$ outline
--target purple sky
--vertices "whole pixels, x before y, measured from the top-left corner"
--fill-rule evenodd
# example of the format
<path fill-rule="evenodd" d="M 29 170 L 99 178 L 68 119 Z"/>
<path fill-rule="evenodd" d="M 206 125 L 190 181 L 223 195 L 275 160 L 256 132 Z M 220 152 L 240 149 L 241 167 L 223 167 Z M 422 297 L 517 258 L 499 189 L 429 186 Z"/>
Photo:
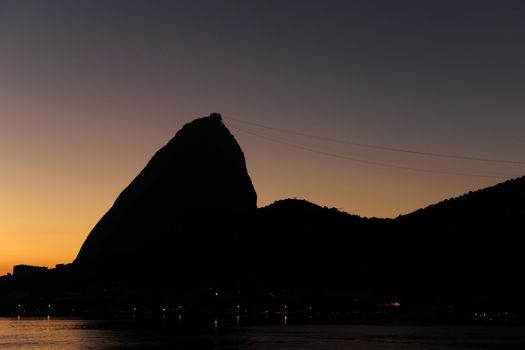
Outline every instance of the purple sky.
<path fill-rule="evenodd" d="M 159 147 L 166 143 L 185 122 L 218 111 L 243 148 L 261 206 L 286 197 L 296 197 L 366 216 L 395 216 L 452 196 L 525 174 L 525 1 L 394 1 L 129 1 L 42 1 L 8 0 L 0 2 L 0 261 L 0 274 L 10 269 L 12 263 L 50 264 L 72 260 L 91 228 Z M 422 152 L 522 162 L 517 164 L 438 157 L 358 146 L 354 143 Z"/>

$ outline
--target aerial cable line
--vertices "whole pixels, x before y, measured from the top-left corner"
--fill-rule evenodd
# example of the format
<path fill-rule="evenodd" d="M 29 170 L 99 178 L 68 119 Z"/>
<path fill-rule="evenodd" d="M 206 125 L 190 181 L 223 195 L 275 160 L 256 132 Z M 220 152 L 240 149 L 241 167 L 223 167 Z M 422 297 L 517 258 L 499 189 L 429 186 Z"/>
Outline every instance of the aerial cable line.
<path fill-rule="evenodd" d="M 230 117 L 223 117 L 224 119 L 228 119 L 233 121 L 283 133 L 292 134 L 298 136 L 316 139 L 329 142 L 349 145 L 366 148 L 386 151 L 403 153 L 434 157 L 473 161 L 521 165 L 525 165 L 525 161 L 519 161 L 500 159 L 491 158 L 475 157 L 451 154 L 431 152 L 419 151 L 408 149 L 383 146 L 374 144 L 354 142 L 352 141 L 320 136 L 289 130 L 277 128 L 261 124 Z"/>
<path fill-rule="evenodd" d="M 480 174 L 458 172 L 434 170 L 397 165 L 393 164 L 374 161 L 370 161 L 330 152 L 322 151 L 311 148 L 286 141 L 281 140 L 277 138 L 260 134 L 233 126 L 229 126 L 232 128 L 247 134 L 291 147 L 304 150 L 309 152 L 342 159 L 359 163 L 384 167 L 419 172 L 447 175 L 470 177 L 505 179 L 509 179 L 511 176 L 504 176 Z"/>

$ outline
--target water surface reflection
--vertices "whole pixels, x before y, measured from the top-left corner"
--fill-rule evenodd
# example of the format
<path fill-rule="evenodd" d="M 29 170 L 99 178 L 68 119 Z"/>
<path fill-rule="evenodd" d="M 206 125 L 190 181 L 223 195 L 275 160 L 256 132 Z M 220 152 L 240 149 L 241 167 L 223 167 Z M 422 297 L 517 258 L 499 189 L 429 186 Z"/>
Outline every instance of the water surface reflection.
<path fill-rule="evenodd" d="M 213 324 L 204 329 L 186 329 L 177 322 L 104 321 L 63 319 L 14 319 L 2 318 L 0 322 L 0 349 L 5 350 L 23 349 L 64 350 L 90 349 L 105 350 L 129 349 L 250 350 L 282 349 L 287 350 L 324 350 L 328 349 L 375 350 L 438 350 L 447 349 L 458 350 L 525 349 L 525 326 L 436 326 L 388 325 L 289 325 L 222 328 Z"/>

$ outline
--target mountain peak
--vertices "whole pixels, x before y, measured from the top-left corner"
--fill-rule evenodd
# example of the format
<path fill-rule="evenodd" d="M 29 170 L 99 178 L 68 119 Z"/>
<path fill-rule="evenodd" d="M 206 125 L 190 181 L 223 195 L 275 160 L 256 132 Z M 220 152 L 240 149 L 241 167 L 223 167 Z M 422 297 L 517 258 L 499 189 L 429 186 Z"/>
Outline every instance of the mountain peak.
<path fill-rule="evenodd" d="M 213 113 L 208 116 L 196 119 L 183 126 L 170 141 L 155 154 L 143 170 L 118 197 L 113 206 L 102 218 L 93 229 L 84 243 L 75 261 L 77 263 L 92 263 L 108 265 L 114 263 L 127 264 L 138 255 L 152 260 L 159 247 L 174 244 L 178 237 L 187 235 L 194 231 L 199 220 L 214 220 L 219 217 L 224 218 L 255 210 L 257 196 L 247 171 L 244 155 L 239 145 L 222 121 L 221 114 Z"/>
<path fill-rule="evenodd" d="M 225 127 L 222 121 L 222 117 L 221 114 L 217 113 L 214 112 L 209 115 L 194 119 L 194 120 L 184 125 L 182 129 L 179 132 L 186 129 L 191 129 L 201 127 L 214 127 L 212 126 L 221 127 Z"/>

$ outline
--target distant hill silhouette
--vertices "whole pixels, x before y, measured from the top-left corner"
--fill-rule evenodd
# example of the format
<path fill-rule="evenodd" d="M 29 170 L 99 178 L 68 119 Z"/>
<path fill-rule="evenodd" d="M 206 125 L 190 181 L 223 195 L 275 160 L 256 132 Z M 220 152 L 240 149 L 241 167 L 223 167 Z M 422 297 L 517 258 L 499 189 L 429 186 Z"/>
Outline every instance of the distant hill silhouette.
<path fill-rule="evenodd" d="M 410 221 L 431 224 L 431 225 L 447 223 L 456 225 L 460 222 L 481 223 L 484 225 L 490 225 L 495 224 L 499 226 L 517 220 L 521 220 L 525 212 L 525 176 L 520 178 L 512 179 L 494 186 L 470 192 L 458 197 L 445 200 L 414 212 L 403 216 L 397 217 L 399 221 L 406 222 Z"/>
<path fill-rule="evenodd" d="M 271 271 L 277 271 L 272 278 L 282 273 L 281 280 L 291 283 L 329 285 L 330 290 L 340 288 L 370 295 L 395 295 L 420 302 L 466 304 L 472 303 L 474 299 L 502 305 L 522 303 L 521 296 L 525 289 L 525 259 L 522 249 L 523 227 L 525 216 L 525 176 L 484 189 L 446 200 L 395 219 L 372 219 L 362 218 L 300 200 L 289 200 L 279 201 L 267 207 L 259 209 L 260 222 L 258 226 L 265 234 L 270 243 L 262 249 L 270 250 L 276 245 L 282 253 L 279 266 L 273 266 Z"/>
<path fill-rule="evenodd" d="M 402 240 L 402 244 L 414 247 L 406 256 L 411 258 L 404 261 L 403 270 L 430 276 L 428 284 L 442 283 L 443 287 L 455 288 L 460 291 L 508 298 L 512 296 L 523 302 L 518 296 L 525 289 L 525 260 L 520 243 L 524 235 L 523 226 L 525 222 L 525 177 L 520 177 L 480 190 L 468 193 L 456 198 L 449 199 L 395 219 L 396 230 Z"/>

